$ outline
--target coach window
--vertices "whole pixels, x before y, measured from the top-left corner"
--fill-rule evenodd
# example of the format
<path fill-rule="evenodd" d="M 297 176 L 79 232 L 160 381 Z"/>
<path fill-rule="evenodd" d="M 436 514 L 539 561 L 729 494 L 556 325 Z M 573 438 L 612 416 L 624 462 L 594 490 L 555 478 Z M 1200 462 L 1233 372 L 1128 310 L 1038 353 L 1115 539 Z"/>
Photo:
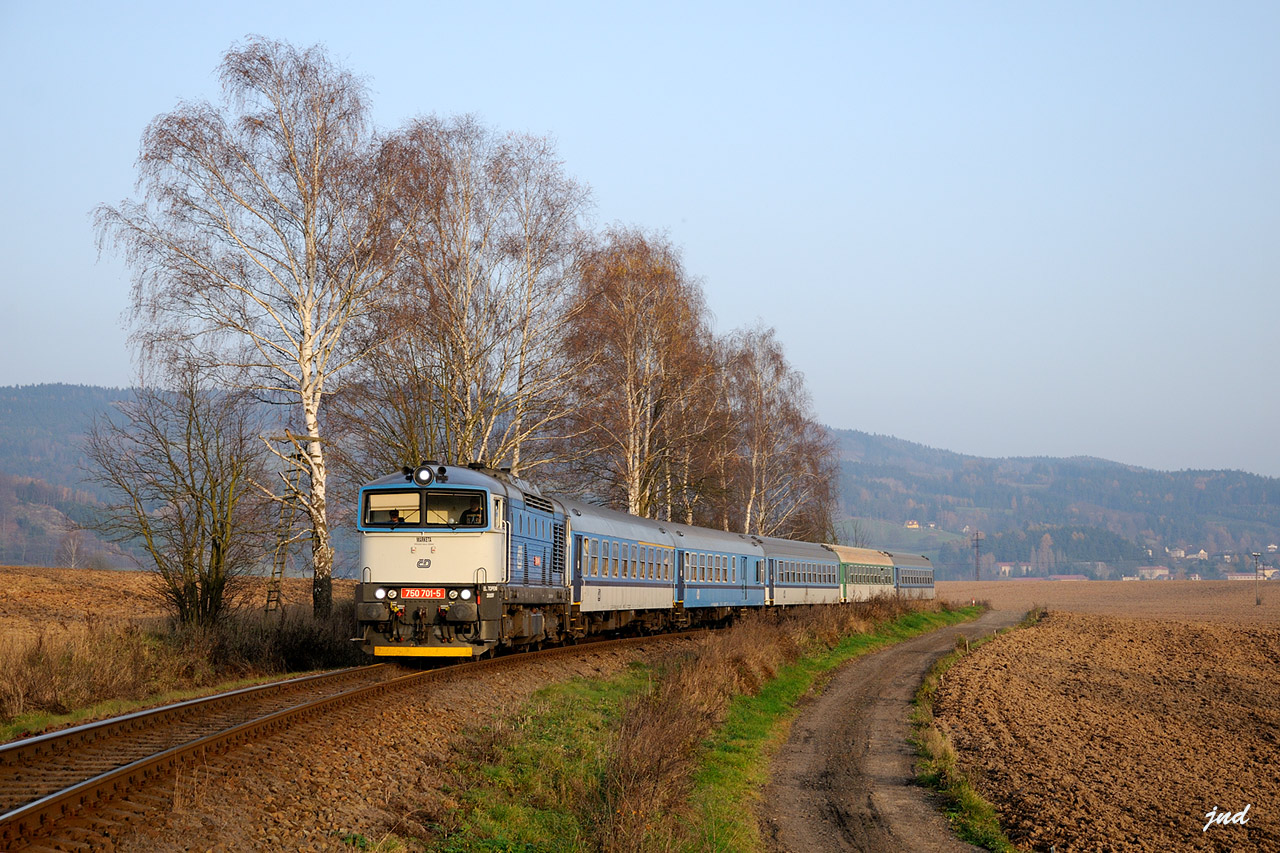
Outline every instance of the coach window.
<path fill-rule="evenodd" d="M 611 544 L 611 576 L 615 578 L 619 577 L 619 568 L 620 562 L 619 543 L 614 540 Z"/>
<path fill-rule="evenodd" d="M 737 564 L 737 557 L 733 556 L 731 559 L 731 582 L 736 584 Z"/>
<path fill-rule="evenodd" d="M 621 546 L 621 571 L 620 576 L 624 578 L 629 577 L 630 568 L 627 545 L 624 542 Z"/>
<path fill-rule="evenodd" d="M 636 578 L 641 577 L 640 568 L 638 558 L 637 546 L 633 543 L 630 547 L 631 565 L 631 577 Z"/>
<path fill-rule="evenodd" d="M 708 581 L 707 568 L 707 556 L 704 552 L 698 555 L 699 575 L 699 579 L 704 582 Z"/>

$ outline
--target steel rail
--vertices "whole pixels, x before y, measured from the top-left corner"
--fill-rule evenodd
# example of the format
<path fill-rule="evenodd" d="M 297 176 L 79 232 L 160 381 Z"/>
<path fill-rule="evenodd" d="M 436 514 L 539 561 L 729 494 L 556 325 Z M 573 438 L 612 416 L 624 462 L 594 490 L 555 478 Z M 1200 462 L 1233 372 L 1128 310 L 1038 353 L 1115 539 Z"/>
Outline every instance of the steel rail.
<path fill-rule="evenodd" d="M 341 681 L 388 665 L 374 664 L 267 683 L 135 712 L 11 742 L 0 745 L 0 768 L 13 765 L 35 756 L 57 754 L 100 740 L 160 723 L 180 719 L 196 711 L 208 711 L 225 704 L 232 704 L 247 697 L 275 692 L 284 692 L 327 680 Z"/>

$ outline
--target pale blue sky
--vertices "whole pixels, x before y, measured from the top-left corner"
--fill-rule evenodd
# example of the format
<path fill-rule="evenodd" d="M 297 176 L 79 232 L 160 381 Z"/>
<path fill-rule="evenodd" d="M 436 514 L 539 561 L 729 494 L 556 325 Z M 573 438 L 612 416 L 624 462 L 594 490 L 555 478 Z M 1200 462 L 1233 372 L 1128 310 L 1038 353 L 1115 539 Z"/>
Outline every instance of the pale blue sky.
<path fill-rule="evenodd" d="M 132 195 L 138 141 L 147 121 L 186 98 L 217 98 L 215 70 L 226 48 L 249 33 L 327 47 L 334 57 L 370 80 L 378 126 L 390 128 L 417 114 L 472 112 L 497 129 L 554 136 L 569 172 L 594 190 L 596 221 L 665 229 L 702 282 L 721 332 L 760 320 L 773 325 L 808 382 L 821 420 L 976 455 L 1090 455 L 1161 469 L 1231 467 L 1280 477 L 1280 442 L 1276 442 L 1280 243 L 1280 5 L 1273 2 L 601 3 L 243 3 L 39 4 L 0 0 L 0 182 L 5 332 L 0 337 L 0 385 L 52 382 L 126 385 L 132 376 L 121 320 L 129 284 L 118 256 L 97 261 L 89 211 Z"/>

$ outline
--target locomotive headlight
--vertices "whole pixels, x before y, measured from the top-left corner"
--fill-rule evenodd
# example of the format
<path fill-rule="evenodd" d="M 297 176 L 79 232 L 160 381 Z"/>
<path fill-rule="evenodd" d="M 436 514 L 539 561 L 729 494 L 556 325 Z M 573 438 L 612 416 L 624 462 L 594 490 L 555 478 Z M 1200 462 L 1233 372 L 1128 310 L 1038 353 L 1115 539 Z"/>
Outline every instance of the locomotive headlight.
<path fill-rule="evenodd" d="M 385 598 L 387 593 L 385 589 L 381 588 L 377 588 L 374 594 L 376 599 L 380 600 Z"/>
<path fill-rule="evenodd" d="M 457 599 L 458 595 L 457 589 L 448 591 L 448 597 L 452 600 Z"/>
<path fill-rule="evenodd" d="M 461 591 L 461 598 L 464 600 L 468 600 L 472 597 L 472 593 L 470 589 L 465 589 Z"/>
<path fill-rule="evenodd" d="M 386 593 L 388 598 L 395 599 L 397 595 L 396 589 L 389 589 Z"/>
<path fill-rule="evenodd" d="M 429 486 L 437 478 L 435 473 L 429 466 L 423 465 L 415 469 L 412 475 L 414 484 L 422 487 Z"/>

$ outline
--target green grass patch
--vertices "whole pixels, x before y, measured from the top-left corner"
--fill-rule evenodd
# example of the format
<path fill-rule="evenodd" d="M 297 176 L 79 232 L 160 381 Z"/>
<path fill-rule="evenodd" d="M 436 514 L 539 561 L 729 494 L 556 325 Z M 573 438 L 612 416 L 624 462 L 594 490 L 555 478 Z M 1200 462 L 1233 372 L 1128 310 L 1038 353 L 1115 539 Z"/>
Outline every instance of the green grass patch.
<path fill-rule="evenodd" d="M 732 853 L 761 849 L 753 804 L 758 791 L 764 786 L 772 753 L 784 740 L 800 699 L 839 665 L 880 648 L 941 627 L 977 618 L 986 608 L 974 606 L 952 611 L 909 613 L 870 632 L 844 637 L 833 648 L 808 655 L 785 667 L 755 695 L 737 697 L 730 703 L 724 724 L 712 735 L 696 773 L 693 795 L 696 826 L 691 827 L 692 850 Z"/>
<path fill-rule="evenodd" d="M 652 668 L 636 664 L 612 679 L 600 682 L 581 679 L 540 689 L 528 705 L 472 735 L 465 755 L 456 770 L 457 789 L 451 792 L 461 807 L 463 816 L 455 826 L 433 826 L 439 837 L 426 848 L 441 853 L 562 853 L 593 848 L 591 804 L 601 776 L 608 771 L 602 764 L 626 701 L 651 687 Z"/>

